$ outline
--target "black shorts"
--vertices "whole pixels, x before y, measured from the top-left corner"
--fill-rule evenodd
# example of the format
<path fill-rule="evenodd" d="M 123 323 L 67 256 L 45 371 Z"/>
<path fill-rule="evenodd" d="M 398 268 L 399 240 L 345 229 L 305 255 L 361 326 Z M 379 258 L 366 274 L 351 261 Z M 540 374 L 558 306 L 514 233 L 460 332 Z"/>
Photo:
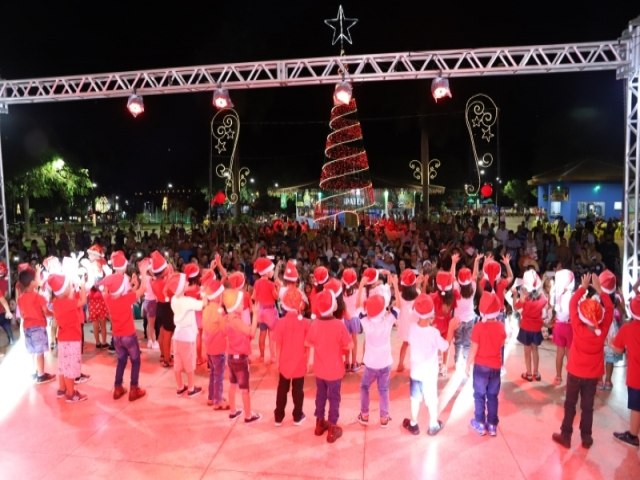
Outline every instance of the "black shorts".
<path fill-rule="evenodd" d="M 172 332 L 175 330 L 174 317 L 173 311 L 169 302 L 157 302 L 156 315 L 156 324 L 160 325 L 164 330 Z"/>
<path fill-rule="evenodd" d="M 635 389 L 631 387 L 627 387 L 628 389 L 628 409 L 635 411 L 640 411 L 640 389 Z"/>

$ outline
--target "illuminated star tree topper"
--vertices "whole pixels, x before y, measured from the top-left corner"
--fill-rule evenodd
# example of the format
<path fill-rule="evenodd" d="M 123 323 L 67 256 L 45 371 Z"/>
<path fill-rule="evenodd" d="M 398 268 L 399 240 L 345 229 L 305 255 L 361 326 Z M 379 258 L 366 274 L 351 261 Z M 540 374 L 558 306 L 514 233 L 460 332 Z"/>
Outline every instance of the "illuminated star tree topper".
<path fill-rule="evenodd" d="M 330 27 L 333 31 L 332 45 L 335 45 L 339 40 L 340 42 L 341 51 L 343 51 L 343 41 L 346 41 L 350 44 L 352 44 L 350 29 L 358 23 L 358 18 L 349 18 L 345 17 L 342 5 L 340 5 L 338 11 L 336 18 L 330 19 L 325 19 L 324 23 Z"/>

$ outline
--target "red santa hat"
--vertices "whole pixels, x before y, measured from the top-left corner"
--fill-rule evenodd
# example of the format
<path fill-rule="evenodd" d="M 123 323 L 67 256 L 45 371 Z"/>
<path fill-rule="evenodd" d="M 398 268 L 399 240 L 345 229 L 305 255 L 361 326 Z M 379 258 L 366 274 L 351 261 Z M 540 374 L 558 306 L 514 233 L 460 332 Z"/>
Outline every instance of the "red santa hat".
<path fill-rule="evenodd" d="M 573 291 L 575 279 L 572 271 L 567 269 L 563 269 L 555 272 L 555 289 L 558 295 L 565 291 Z"/>
<path fill-rule="evenodd" d="M 337 298 L 342 292 L 342 284 L 339 280 L 335 278 L 331 278 L 324 286 L 324 290 L 328 290 L 332 292 L 333 296 Z"/>
<path fill-rule="evenodd" d="M 157 249 L 150 254 L 151 260 L 151 269 L 154 274 L 157 274 L 163 271 L 167 266 L 167 262 L 164 256 Z"/>
<path fill-rule="evenodd" d="M 218 280 L 212 278 L 204 284 L 204 290 L 208 300 L 214 300 L 221 296 L 224 291 L 224 285 Z"/>
<path fill-rule="evenodd" d="M 316 303 L 319 314 L 321 318 L 331 318 L 333 314 L 337 308 L 337 304 L 336 299 L 332 292 L 328 290 L 324 290 L 316 296 Z"/>
<path fill-rule="evenodd" d="M 69 285 L 69 282 L 66 276 L 61 274 L 50 274 L 47 280 L 47 283 L 50 288 L 54 294 L 54 295 L 59 296 L 63 294 L 66 290 Z"/>
<path fill-rule="evenodd" d="M 170 275 L 165 284 L 165 293 L 168 297 L 172 297 L 174 295 L 179 295 L 183 293 L 185 288 L 187 284 L 187 278 L 185 274 L 176 272 Z"/>
<path fill-rule="evenodd" d="M 283 278 L 285 281 L 294 282 L 298 282 L 299 278 L 296 262 L 293 258 L 292 260 L 287 261 Z"/>
<path fill-rule="evenodd" d="M 527 292 L 533 292 L 539 289 L 542 285 L 541 279 L 535 270 L 529 269 L 524 272 L 523 277 L 523 286 Z"/>
<path fill-rule="evenodd" d="M 609 270 L 604 270 L 599 276 L 600 284 L 602 289 L 605 293 L 610 294 L 614 292 L 616 288 L 616 278 L 614 274 Z"/>
<path fill-rule="evenodd" d="M 258 257 L 254 263 L 254 272 L 261 276 L 267 275 L 270 272 L 274 270 L 275 266 L 271 260 L 265 257 Z"/>
<path fill-rule="evenodd" d="M 99 282 L 99 286 L 105 288 L 109 294 L 115 296 L 120 295 L 124 293 L 126 288 L 125 276 L 121 273 L 114 273 L 107 276 Z"/>
<path fill-rule="evenodd" d="M 483 322 L 491 318 L 495 318 L 499 315 L 502 309 L 502 305 L 500 305 L 500 301 L 495 293 L 491 292 L 482 292 L 478 306 L 478 310 L 480 310 L 480 314 Z"/>
<path fill-rule="evenodd" d="M 436 279 L 436 284 L 438 289 L 443 295 L 448 291 L 452 290 L 453 286 L 453 277 L 450 272 L 441 270 L 437 272 Z"/>
<path fill-rule="evenodd" d="M 114 270 L 122 270 L 126 269 L 128 262 L 124 253 L 122 250 L 118 250 L 111 253 L 110 262 Z"/>
<path fill-rule="evenodd" d="M 345 286 L 345 287 L 349 288 L 353 286 L 357 283 L 357 275 L 356 271 L 352 268 L 346 268 L 343 272 L 342 276 L 342 280 Z"/>
<path fill-rule="evenodd" d="M 299 313 L 304 305 L 303 298 L 301 293 L 298 288 L 291 286 L 286 289 L 282 298 L 282 304 L 281 302 L 282 309 L 288 312 L 292 312 Z M 299 315 L 298 319 L 302 319 L 302 315 Z"/>
<path fill-rule="evenodd" d="M 104 250 L 99 244 L 95 244 L 93 245 L 87 249 L 87 252 L 90 257 L 93 256 L 97 257 L 104 258 Z"/>
<path fill-rule="evenodd" d="M 199 266 L 196 263 L 190 262 L 184 266 L 183 271 L 187 278 L 188 279 L 196 278 L 199 274 L 200 270 Z"/>
<path fill-rule="evenodd" d="M 225 289 L 222 295 L 222 302 L 227 312 L 228 313 L 232 313 L 240 309 L 243 305 L 243 292 L 238 290 L 230 289 Z"/>
<path fill-rule="evenodd" d="M 368 267 L 364 271 L 362 275 L 364 279 L 366 277 L 367 285 L 371 285 L 375 283 L 378 279 L 379 278 L 379 274 L 378 270 L 372 267 Z"/>
<path fill-rule="evenodd" d="M 415 314 L 421 319 L 433 318 L 435 315 L 435 310 L 433 300 L 430 295 L 425 293 L 421 293 L 415 298 L 412 308 Z"/>
<path fill-rule="evenodd" d="M 201 278 L 200 280 L 202 285 L 204 285 L 210 281 L 216 278 L 212 269 L 202 269 Z"/>
<path fill-rule="evenodd" d="M 406 286 L 413 286 L 416 282 L 416 276 L 413 270 L 407 268 L 401 273 L 400 280 L 401 285 Z"/>
<path fill-rule="evenodd" d="M 31 267 L 30 263 L 24 262 L 17 265 L 17 272 L 19 273 L 23 271 L 33 271 L 35 274 L 35 270 Z"/>
<path fill-rule="evenodd" d="M 6 276 L 8 272 L 8 268 L 6 263 L 4 261 L 0 261 L 0 277 L 4 277 Z"/>
<path fill-rule="evenodd" d="M 484 277 L 493 287 L 501 274 L 501 267 L 499 263 L 494 260 L 486 259 L 483 266 L 483 271 Z"/>
<path fill-rule="evenodd" d="M 313 273 L 313 277 L 316 285 L 322 285 L 328 281 L 329 279 L 329 274 L 328 269 L 322 266 L 319 266 L 314 269 Z"/>
<path fill-rule="evenodd" d="M 239 271 L 234 272 L 228 277 L 229 287 L 233 289 L 239 290 L 243 288 L 245 284 L 245 277 L 243 273 Z"/>
<path fill-rule="evenodd" d="M 365 302 L 365 309 L 367 313 L 367 317 L 372 321 L 377 321 L 381 320 L 383 312 L 385 311 L 385 300 L 383 296 L 375 294 L 368 298 Z"/>
<path fill-rule="evenodd" d="M 600 302 L 592 298 L 588 298 L 581 301 L 578 306 L 578 315 L 581 321 L 594 328 L 594 332 L 596 336 L 600 336 L 602 332 L 600 328 L 598 328 L 604 317 L 604 310 Z"/>
<path fill-rule="evenodd" d="M 464 267 L 459 270 L 457 277 L 458 285 L 463 286 L 468 285 L 472 283 L 472 271 L 468 268 Z"/>

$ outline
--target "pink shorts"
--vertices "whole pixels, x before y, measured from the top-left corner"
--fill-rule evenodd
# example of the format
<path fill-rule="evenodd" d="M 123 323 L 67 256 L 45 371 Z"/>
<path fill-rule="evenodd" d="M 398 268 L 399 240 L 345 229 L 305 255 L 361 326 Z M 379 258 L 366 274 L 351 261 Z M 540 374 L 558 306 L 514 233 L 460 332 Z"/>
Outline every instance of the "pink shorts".
<path fill-rule="evenodd" d="M 183 371 L 187 373 L 195 372 L 196 362 L 196 346 L 195 342 L 188 342 L 177 340 L 173 340 L 174 356 L 174 367 L 175 371 L 179 372 Z"/>
<path fill-rule="evenodd" d="M 58 373 L 66 378 L 72 378 L 74 379 L 80 376 L 81 372 L 81 341 L 60 341 L 58 344 Z"/>
<path fill-rule="evenodd" d="M 556 322 L 553 328 L 553 342 L 556 346 L 561 347 L 570 348 L 572 342 L 573 334 L 572 327 L 569 322 Z"/>

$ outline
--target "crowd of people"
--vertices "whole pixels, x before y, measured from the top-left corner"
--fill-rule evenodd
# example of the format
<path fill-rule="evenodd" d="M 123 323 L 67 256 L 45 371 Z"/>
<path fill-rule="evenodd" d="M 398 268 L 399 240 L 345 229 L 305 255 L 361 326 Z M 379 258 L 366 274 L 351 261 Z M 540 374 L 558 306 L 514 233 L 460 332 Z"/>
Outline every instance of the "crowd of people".
<path fill-rule="evenodd" d="M 392 232 L 383 222 L 370 226 L 309 229 L 305 223 L 284 220 L 246 225 L 218 224 L 209 229 L 174 227 L 167 230 L 102 232 L 93 238 L 80 229 L 71 240 L 67 227 L 44 237 L 44 252 L 37 241 L 25 248 L 21 236 L 11 245 L 19 263 L 14 293 L 28 352 L 34 355 L 35 383 L 47 383 L 56 379 L 44 370 L 44 353 L 52 346 L 58 349 L 58 397 L 72 404 L 87 399 L 76 387 L 90 377 L 82 372 L 83 322 L 92 322 L 96 348 L 111 348 L 118 356 L 112 393 L 115 401 L 128 393 L 130 402 L 146 396 L 139 384 L 140 347 L 134 321 L 134 307 L 141 304 L 148 350 L 158 350 L 163 367 L 174 369 L 177 394 L 194 398 L 204 390 L 194 382 L 196 367 L 206 364 L 210 374 L 207 404 L 217 410 L 227 410 L 231 420 L 243 416 L 246 423 L 258 421 L 262 415 L 253 410 L 249 393 L 250 361 L 278 363 L 279 376 L 273 424 L 282 426 L 289 389 L 293 400 L 293 423 L 299 426 L 305 419 L 302 388 L 310 367 L 316 378 L 315 435 L 324 435 L 331 444 L 343 435 L 339 422 L 341 381 L 346 372 L 362 372 L 359 423 L 369 426 L 369 389 L 376 382 L 380 401 L 380 428 L 390 424 L 389 395 L 391 369 L 402 374 L 409 351 L 410 415 L 401 424 L 410 434 L 417 434 L 420 405 L 424 401 L 429 414 L 428 435 L 437 435 L 445 425 L 438 419 L 438 377 L 448 377 L 452 369 L 473 376 L 475 410 L 469 426 L 480 435 L 497 436 L 498 404 L 506 338 L 513 333 L 524 347 L 522 381 L 542 381 L 537 347 L 543 342 L 542 327 L 547 327 L 557 348 L 555 385 L 566 383 L 565 413 L 560 432 L 552 440 L 569 448 L 577 402 L 581 398 L 580 440 L 586 449 L 593 443 L 591 428 L 595 391 L 612 389 L 611 371 L 623 352 L 627 357 L 628 404 L 631 414 L 629 431 L 613 433 L 617 439 L 637 447 L 640 423 L 640 322 L 627 321 L 627 309 L 619 289 L 620 251 L 614 240 L 615 223 L 577 225 L 571 232 L 538 222 L 530 229 L 524 221 L 511 231 L 500 217 L 497 226 L 470 213 L 441 219 L 440 223 L 395 220 Z M 397 360 L 392 357 L 391 338 L 394 328 L 402 343 Z M 634 298 L 628 307 L 631 319 L 640 319 L 640 299 Z M 1 302 L 3 326 L 12 315 L 10 304 Z M 258 331 L 258 355 L 252 360 L 252 340 Z M 131 361 L 129 390 L 124 385 L 124 371 Z M 225 375 L 229 384 L 226 398 L 223 394 Z M 5 280 L 3 294 L 11 291 Z M 454 359 L 447 358 L 453 344 Z M 107 343 L 110 321 L 111 345 Z"/>

